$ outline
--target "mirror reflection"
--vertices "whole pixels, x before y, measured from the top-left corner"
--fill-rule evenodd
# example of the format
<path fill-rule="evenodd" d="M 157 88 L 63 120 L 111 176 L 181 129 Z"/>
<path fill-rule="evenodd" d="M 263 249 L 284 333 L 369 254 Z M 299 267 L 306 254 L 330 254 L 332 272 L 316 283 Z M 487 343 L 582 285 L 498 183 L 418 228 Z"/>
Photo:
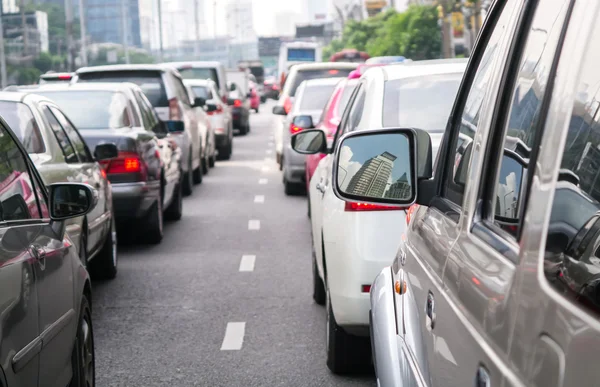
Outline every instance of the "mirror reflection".
<path fill-rule="evenodd" d="M 358 196 L 368 199 L 383 199 L 399 201 L 410 201 L 413 196 L 412 176 L 409 146 L 409 141 L 405 134 L 391 133 L 373 136 L 361 136 L 348 138 L 341 144 L 338 167 L 337 183 L 341 192 L 351 195 Z"/>
<path fill-rule="evenodd" d="M 86 213 L 91 203 L 91 199 L 88 195 L 88 191 L 84 187 L 73 185 L 62 185 L 60 186 L 52 187 L 52 218 L 61 218 L 74 216 Z"/>
<path fill-rule="evenodd" d="M 296 134 L 293 138 L 293 149 L 300 153 L 305 153 L 310 154 L 317 153 L 325 147 L 325 143 L 326 139 L 323 131 L 319 130 L 308 130 Z"/>
<path fill-rule="evenodd" d="M 504 218 L 507 220 L 518 220 L 521 185 L 526 167 L 524 160 L 521 160 L 519 156 L 507 150 L 505 150 L 502 160 L 499 179 L 496 193 L 495 216 L 497 220 Z"/>

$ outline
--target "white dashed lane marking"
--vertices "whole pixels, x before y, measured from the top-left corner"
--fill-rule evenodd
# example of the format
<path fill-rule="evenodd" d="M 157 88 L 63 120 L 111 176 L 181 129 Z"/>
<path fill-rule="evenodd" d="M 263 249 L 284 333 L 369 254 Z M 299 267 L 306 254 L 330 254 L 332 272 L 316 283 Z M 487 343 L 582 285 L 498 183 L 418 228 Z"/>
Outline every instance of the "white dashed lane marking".
<path fill-rule="evenodd" d="M 265 201 L 265 196 L 263 195 L 256 195 L 254 199 L 254 203 L 264 203 Z"/>
<path fill-rule="evenodd" d="M 270 169 L 270 167 L 268 166 L 263 166 L 261 169 L 262 172 L 268 172 Z"/>
<path fill-rule="evenodd" d="M 254 269 L 256 256 L 254 255 L 243 255 L 240 262 L 239 271 L 242 272 L 252 272 Z"/>
<path fill-rule="evenodd" d="M 228 322 L 227 325 L 224 338 L 222 344 L 221 349 L 222 351 L 231 350 L 239 350 L 242 348 L 245 332 L 245 322 Z"/>
<path fill-rule="evenodd" d="M 248 225 L 248 230 L 260 230 L 260 220 L 249 220 Z"/>
<path fill-rule="evenodd" d="M 260 179 L 259 180 L 259 184 L 264 185 L 268 183 L 268 179 L 264 178 Z"/>

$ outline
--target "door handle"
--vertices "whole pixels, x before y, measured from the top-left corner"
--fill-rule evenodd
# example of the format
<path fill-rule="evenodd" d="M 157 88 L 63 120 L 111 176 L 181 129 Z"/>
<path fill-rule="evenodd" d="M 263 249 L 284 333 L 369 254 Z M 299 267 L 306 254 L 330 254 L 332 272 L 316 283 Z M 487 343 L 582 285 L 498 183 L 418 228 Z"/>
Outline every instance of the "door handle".
<path fill-rule="evenodd" d="M 427 330 L 430 331 L 434 329 L 435 325 L 435 306 L 434 297 L 430 290 L 428 293 L 425 309 L 426 319 L 425 323 Z"/>
<path fill-rule="evenodd" d="M 44 270 L 45 266 L 46 250 L 42 247 L 38 245 L 33 244 L 29 246 L 29 248 L 30 254 L 38 261 L 40 265 L 42 270 Z"/>
<path fill-rule="evenodd" d="M 486 369 L 481 365 L 478 368 L 475 379 L 474 386 L 477 387 L 491 387 L 491 383 L 489 375 Z"/>

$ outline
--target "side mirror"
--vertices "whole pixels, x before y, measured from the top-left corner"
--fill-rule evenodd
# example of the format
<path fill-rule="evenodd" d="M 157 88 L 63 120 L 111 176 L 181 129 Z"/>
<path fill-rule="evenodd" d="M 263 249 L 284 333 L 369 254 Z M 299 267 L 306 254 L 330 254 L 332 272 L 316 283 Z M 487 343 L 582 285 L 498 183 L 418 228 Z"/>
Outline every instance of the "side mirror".
<path fill-rule="evenodd" d="M 167 133 L 183 133 L 185 130 L 185 126 L 183 121 L 180 121 L 170 120 L 168 121 L 163 121 L 163 123 Z"/>
<path fill-rule="evenodd" d="M 95 195 L 92 187 L 86 184 L 74 183 L 56 183 L 48 186 L 50 194 L 50 218 L 55 221 L 60 221 L 76 217 L 85 215 L 93 208 L 97 201 L 97 195 Z"/>
<path fill-rule="evenodd" d="M 417 196 L 418 170 L 417 149 L 419 141 L 417 131 L 413 129 L 380 129 L 354 132 L 348 133 L 340 138 L 334 155 L 333 176 L 333 184 L 334 192 L 338 198 L 353 203 L 358 207 L 363 203 L 383 204 L 403 208 L 415 204 Z"/>
<path fill-rule="evenodd" d="M 206 101 L 205 99 L 201 97 L 198 97 L 194 99 L 194 106 L 192 107 L 202 107 L 206 105 Z"/>
<path fill-rule="evenodd" d="M 208 112 L 213 112 L 217 110 L 218 110 L 218 106 L 215 104 L 211 103 L 207 103 L 205 106 L 205 110 Z"/>
<path fill-rule="evenodd" d="M 309 115 L 302 115 L 294 117 L 293 121 L 293 125 L 298 128 L 303 129 L 310 129 L 314 128 L 312 117 Z"/>
<path fill-rule="evenodd" d="M 325 153 L 327 150 L 327 143 L 325 134 L 322 130 L 314 129 L 310 129 L 308 130 L 304 130 L 298 133 L 294 134 L 291 138 L 291 143 L 292 149 L 301 154 L 308 154 Z"/>
<path fill-rule="evenodd" d="M 113 143 L 103 143 L 105 144 L 100 144 L 95 147 L 94 154 L 95 159 L 99 161 L 104 160 L 110 159 L 118 157 L 118 150 L 117 146 Z"/>
<path fill-rule="evenodd" d="M 287 114 L 283 106 L 279 105 L 275 105 L 277 106 L 274 106 L 272 112 L 276 115 L 287 115 Z"/>

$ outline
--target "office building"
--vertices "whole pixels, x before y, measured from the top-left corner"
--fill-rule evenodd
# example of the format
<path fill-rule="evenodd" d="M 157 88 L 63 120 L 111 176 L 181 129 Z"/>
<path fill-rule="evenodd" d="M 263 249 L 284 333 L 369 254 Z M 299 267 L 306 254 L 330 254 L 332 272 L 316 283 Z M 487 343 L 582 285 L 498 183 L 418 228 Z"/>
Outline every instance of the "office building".
<path fill-rule="evenodd" d="M 102 42 L 123 43 L 123 25 L 121 15 L 121 1 L 97 0 L 86 0 L 87 31 L 93 42 L 102 43 Z M 127 36 L 127 44 L 131 46 L 141 47 L 140 26 L 139 7 L 138 0 L 125 0 L 125 11 L 126 15 L 125 19 L 128 33 Z"/>
<path fill-rule="evenodd" d="M 331 0 L 305 0 L 305 12 L 306 16 L 305 21 L 309 24 L 318 24 L 326 22 L 330 19 L 329 14 Z"/>
<path fill-rule="evenodd" d="M 48 20 L 46 12 L 36 11 L 25 13 L 26 26 L 25 31 L 27 35 L 27 47 L 25 47 L 23 38 L 24 34 L 20 11 L 19 13 L 7 13 L 2 15 L 3 28 L 6 56 L 10 59 L 17 59 L 26 56 L 35 58 L 42 52 L 49 52 Z"/>
<path fill-rule="evenodd" d="M 227 32 L 234 42 L 238 43 L 252 41 L 256 41 L 257 39 L 253 23 L 253 9 L 251 0 L 232 0 L 226 5 Z"/>
<path fill-rule="evenodd" d="M 379 198 L 384 197 L 393 168 L 396 157 L 388 152 L 385 152 L 366 161 L 352 178 L 348 185 L 347 192 L 351 194 Z"/>
<path fill-rule="evenodd" d="M 411 197 L 412 191 L 411 186 L 406 173 L 405 172 L 402 176 L 391 185 L 385 195 L 386 198 L 397 199 L 403 199 L 405 200 Z"/>
<path fill-rule="evenodd" d="M 18 7 L 17 0 L 2 0 L 2 13 L 5 14 L 16 13 L 20 11 L 20 8 Z"/>

